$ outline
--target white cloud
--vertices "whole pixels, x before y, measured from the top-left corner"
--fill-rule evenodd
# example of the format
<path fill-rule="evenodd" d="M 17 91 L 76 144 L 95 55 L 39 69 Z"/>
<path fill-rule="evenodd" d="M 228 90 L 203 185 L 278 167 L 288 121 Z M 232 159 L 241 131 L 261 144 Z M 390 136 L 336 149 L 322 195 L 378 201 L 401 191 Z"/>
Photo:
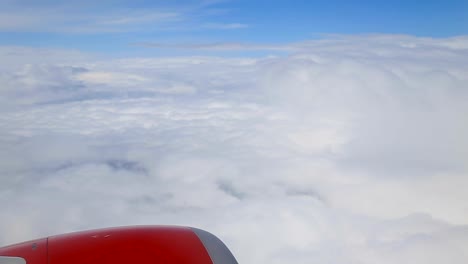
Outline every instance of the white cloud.
<path fill-rule="evenodd" d="M 126 10 L 118 10 L 108 11 L 103 14 L 86 13 L 64 8 L 44 9 L 28 9 L 6 10 L 0 13 L 0 31 L 13 32 L 44 32 L 67 33 L 90 33 L 140 31 L 142 27 L 153 26 L 153 29 L 165 29 L 168 25 L 184 19 L 184 15 L 175 11 L 167 12 L 156 10 L 146 10 L 142 11 Z"/>
<path fill-rule="evenodd" d="M 229 42 L 213 43 L 198 43 L 182 44 L 174 43 L 170 44 L 166 43 L 146 42 L 136 43 L 134 44 L 136 45 L 149 48 L 179 49 L 194 50 L 219 51 L 277 51 L 288 52 L 297 50 L 298 49 L 291 45 L 265 45 L 242 43 L 238 43 L 234 42 L 230 43 Z"/>
<path fill-rule="evenodd" d="M 249 26 L 248 24 L 238 23 L 208 23 L 210 24 L 206 24 L 202 27 L 213 29 L 237 29 L 248 28 Z"/>
<path fill-rule="evenodd" d="M 130 32 L 181 31 L 207 29 L 219 29 L 228 30 L 245 28 L 249 25 L 242 23 L 214 23 L 210 22 L 213 16 L 219 15 L 214 12 L 214 7 L 221 1 L 194 1 L 183 3 L 152 3 L 143 7 L 138 7 L 125 0 L 119 3 L 104 1 L 97 2 L 93 1 L 81 1 L 76 3 L 64 2 L 50 2 L 44 1 L 40 3 L 15 1 L 17 2 L 0 3 L 4 8 L 0 12 L 0 32 L 23 32 L 73 34 L 118 33 Z"/>
<path fill-rule="evenodd" d="M 134 84 L 144 84 L 149 80 L 146 78 L 138 75 L 132 74 L 128 74 L 124 72 L 101 72 L 96 71 L 92 72 L 85 72 L 78 74 L 76 78 L 81 81 L 91 84 L 105 84 L 113 86 L 130 86 Z"/>
<path fill-rule="evenodd" d="M 205 57 L 102 59 L 74 52 L 7 47 L 0 48 L 0 199 L 5 202 L 0 215 L 0 242 L 4 244 L 72 230 L 127 224 L 176 224 L 197 226 L 212 231 L 226 241 L 241 263 L 308 263 L 312 261 L 334 263 L 465 263 L 468 259 L 465 248 L 468 241 L 467 173 L 468 95 L 468 58 L 466 38 L 430 39 L 407 36 L 337 36 L 326 39 L 286 45 L 292 54 L 278 57 L 238 58 Z"/>

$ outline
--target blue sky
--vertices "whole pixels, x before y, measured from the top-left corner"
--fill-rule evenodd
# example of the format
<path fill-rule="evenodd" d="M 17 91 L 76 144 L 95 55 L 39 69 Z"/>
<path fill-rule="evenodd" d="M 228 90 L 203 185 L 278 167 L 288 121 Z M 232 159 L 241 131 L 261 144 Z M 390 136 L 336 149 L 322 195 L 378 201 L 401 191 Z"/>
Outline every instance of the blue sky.
<path fill-rule="evenodd" d="M 97 4 L 92 1 L 81 1 L 77 4 L 60 1 L 18 1 L 2 0 L 4 8 L 0 13 L 3 17 L 0 21 L 0 44 L 62 48 L 70 48 L 88 51 L 109 52 L 135 52 L 148 50 L 134 43 L 192 44 L 197 43 L 251 43 L 272 44 L 296 42 L 320 38 L 328 34 L 403 34 L 430 37 L 447 37 L 468 34 L 468 1 L 462 1 L 362 1 L 343 1 L 339 0 L 327 1 L 301 1 L 297 0 L 283 1 L 251 1 L 245 0 L 219 1 L 215 0 L 201 1 L 101 1 Z"/>

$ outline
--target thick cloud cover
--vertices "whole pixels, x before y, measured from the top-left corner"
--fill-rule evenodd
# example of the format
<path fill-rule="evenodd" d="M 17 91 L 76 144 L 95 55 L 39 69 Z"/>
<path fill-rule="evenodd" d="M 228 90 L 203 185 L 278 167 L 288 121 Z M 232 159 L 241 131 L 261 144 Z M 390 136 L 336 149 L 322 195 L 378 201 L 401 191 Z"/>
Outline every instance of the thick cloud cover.
<path fill-rule="evenodd" d="M 242 263 L 466 263 L 468 239 L 468 61 L 468 38 L 430 39 L 402 36 L 340 36 L 277 47 L 291 52 L 287 55 L 248 58 L 192 57 L 106 59 L 77 52 L 10 47 L 0 47 L 0 201 L 0 244 L 6 244 L 42 236 L 83 229 L 136 224 L 172 224 L 196 226 L 213 232 L 223 239 Z"/>

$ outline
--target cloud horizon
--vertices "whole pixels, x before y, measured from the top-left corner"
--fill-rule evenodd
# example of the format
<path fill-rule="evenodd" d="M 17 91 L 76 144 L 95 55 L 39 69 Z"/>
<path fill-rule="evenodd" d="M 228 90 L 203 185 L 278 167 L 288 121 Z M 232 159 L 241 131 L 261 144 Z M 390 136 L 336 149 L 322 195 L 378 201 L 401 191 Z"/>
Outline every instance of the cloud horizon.
<path fill-rule="evenodd" d="M 158 224 L 190 225 L 208 230 L 224 240 L 240 263 L 463 263 L 468 260 L 464 246 L 468 243 L 468 176 L 468 36 L 445 38 L 427 38 L 404 35 L 342 35 L 281 45 L 232 44 L 180 45 L 182 49 L 266 50 L 274 52 L 277 48 L 285 53 L 250 56 L 186 56 L 114 58 L 65 49 L 0 46 L 0 197 L 4 203 L 0 216 L 0 244 L 4 245 L 38 237 L 79 230 L 122 225 Z"/>

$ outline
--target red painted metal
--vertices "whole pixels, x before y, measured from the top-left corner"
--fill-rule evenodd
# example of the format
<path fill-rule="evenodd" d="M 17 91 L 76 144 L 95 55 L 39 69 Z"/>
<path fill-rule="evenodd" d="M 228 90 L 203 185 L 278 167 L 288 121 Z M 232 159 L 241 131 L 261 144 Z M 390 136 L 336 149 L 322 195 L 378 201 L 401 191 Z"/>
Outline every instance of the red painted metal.
<path fill-rule="evenodd" d="M 21 257 L 25 259 L 28 264 L 47 264 L 47 239 L 38 239 L 40 240 L 35 240 L 22 243 L 2 248 L 0 248 L 0 256 L 4 256 Z"/>
<path fill-rule="evenodd" d="M 0 249 L 0 256 L 12 256 L 25 258 L 28 264 L 160 264 L 212 264 L 210 256 L 202 243 L 195 233 L 189 228 L 181 227 L 142 226 L 138 227 L 124 227 L 94 230 L 49 237 L 50 238 L 28 242 Z"/>

